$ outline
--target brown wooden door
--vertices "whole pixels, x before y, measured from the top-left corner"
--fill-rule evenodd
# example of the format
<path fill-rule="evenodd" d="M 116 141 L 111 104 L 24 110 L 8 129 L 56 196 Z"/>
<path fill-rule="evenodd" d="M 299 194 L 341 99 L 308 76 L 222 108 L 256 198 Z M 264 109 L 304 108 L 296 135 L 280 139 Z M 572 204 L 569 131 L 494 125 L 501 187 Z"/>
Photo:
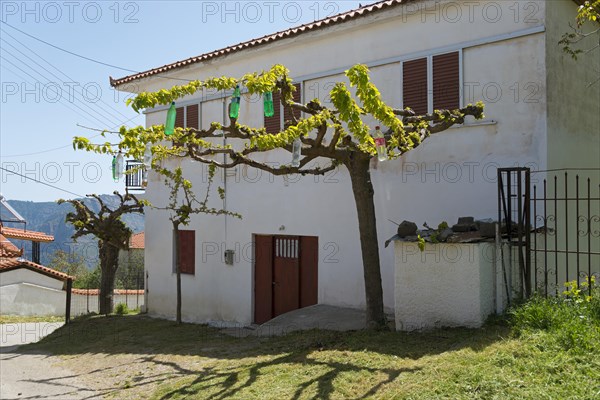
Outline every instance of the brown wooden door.
<path fill-rule="evenodd" d="M 260 324 L 284 313 L 318 303 L 318 237 L 312 237 L 265 235 L 254 235 L 255 248 L 254 299 L 254 322 Z"/>

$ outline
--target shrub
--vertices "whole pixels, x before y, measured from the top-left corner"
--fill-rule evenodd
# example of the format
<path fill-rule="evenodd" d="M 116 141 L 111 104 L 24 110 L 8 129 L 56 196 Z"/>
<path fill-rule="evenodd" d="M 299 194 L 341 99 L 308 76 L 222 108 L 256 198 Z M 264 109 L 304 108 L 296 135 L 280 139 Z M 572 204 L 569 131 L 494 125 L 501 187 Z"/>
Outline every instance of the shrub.
<path fill-rule="evenodd" d="M 115 307 L 115 313 L 118 315 L 123 315 L 128 314 L 130 310 L 129 309 L 126 303 L 118 303 Z"/>
<path fill-rule="evenodd" d="M 577 353 L 594 352 L 600 345 L 600 291 L 597 287 L 590 296 L 586 285 L 577 285 L 577 282 L 569 282 L 565 283 L 566 290 L 561 295 L 547 298 L 536 296 L 509 311 L 509 322 L 513 329 L 513 333 L 519 336 L 535 337 L 540 347 L 554 347 Z"/>

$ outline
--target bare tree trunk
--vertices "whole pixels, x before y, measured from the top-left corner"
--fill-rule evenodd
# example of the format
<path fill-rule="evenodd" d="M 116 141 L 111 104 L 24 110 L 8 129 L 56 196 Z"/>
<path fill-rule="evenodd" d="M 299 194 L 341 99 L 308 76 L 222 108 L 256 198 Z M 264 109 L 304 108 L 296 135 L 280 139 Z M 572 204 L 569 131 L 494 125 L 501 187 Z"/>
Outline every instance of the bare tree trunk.
<path fill-rule="evenodd" d="M 181 281 L 180 263 L 179 240 L 179 223 L 173 221 L 174 243 L 175 259 L 176 281 L 176 322 L 180 325 L 182 322 L 181 312 L 182 306 Z"/>
<path fill-rule="evenodd" d="M 107 315 L 113 312 L 113 295 L 116 273 L 118 266 L 118 259 L 119 249 L 108 243 L 104 242 L 99 242 L 99 251 L 101 266 L 101 277 L 99 299 L 99 314 Z"/>
<path fill-rule="evenodd" d="M 378 242 L 374 201 L 374 193 L 369 170 L 370 158 L 359 157 L 351 160 L 348 164 L 358 217 L 363 265 L 366 301 L 366 321 L 368 329 L 382 329 L 387 325 L 383 305 L 383 292 L 382 288 Z"/>

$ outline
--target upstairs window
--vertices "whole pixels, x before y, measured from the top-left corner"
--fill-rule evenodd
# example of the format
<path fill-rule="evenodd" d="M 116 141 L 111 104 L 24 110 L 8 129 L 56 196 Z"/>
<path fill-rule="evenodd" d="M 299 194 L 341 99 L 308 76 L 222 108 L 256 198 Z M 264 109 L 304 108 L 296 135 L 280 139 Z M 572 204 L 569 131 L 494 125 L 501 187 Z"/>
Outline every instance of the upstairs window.
<path fill-rule="evenodd" d="M 403 108 L 409 107 L 419 115 L 432 112 L 441 109 L 455 109 L 460 108 L 460 52 L 454 52 L 403 62 Z"/>
<path fill-rule="evenodd" d="M 176 116 L 175 126 L 182 128 L 190 128 L 199 129 L 200 122 L 199 115 L 199 104 L 191 104 L 191 105 L 179 107 L 175 110 L 177 111 Z"/>

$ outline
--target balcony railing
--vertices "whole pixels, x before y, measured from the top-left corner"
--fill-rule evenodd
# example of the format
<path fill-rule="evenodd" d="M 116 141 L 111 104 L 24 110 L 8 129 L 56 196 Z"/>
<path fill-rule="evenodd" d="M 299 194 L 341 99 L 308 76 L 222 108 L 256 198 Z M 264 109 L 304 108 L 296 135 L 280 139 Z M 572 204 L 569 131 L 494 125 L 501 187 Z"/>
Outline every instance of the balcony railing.
<path fill-rule="evenodd" d="M 145 187 L 143 185 L 143 175 L 144 171 L 142 162 L 135 160 L 127 160 L 126 162 L 125 171 L 126 191 L 145 191 Z"/>

